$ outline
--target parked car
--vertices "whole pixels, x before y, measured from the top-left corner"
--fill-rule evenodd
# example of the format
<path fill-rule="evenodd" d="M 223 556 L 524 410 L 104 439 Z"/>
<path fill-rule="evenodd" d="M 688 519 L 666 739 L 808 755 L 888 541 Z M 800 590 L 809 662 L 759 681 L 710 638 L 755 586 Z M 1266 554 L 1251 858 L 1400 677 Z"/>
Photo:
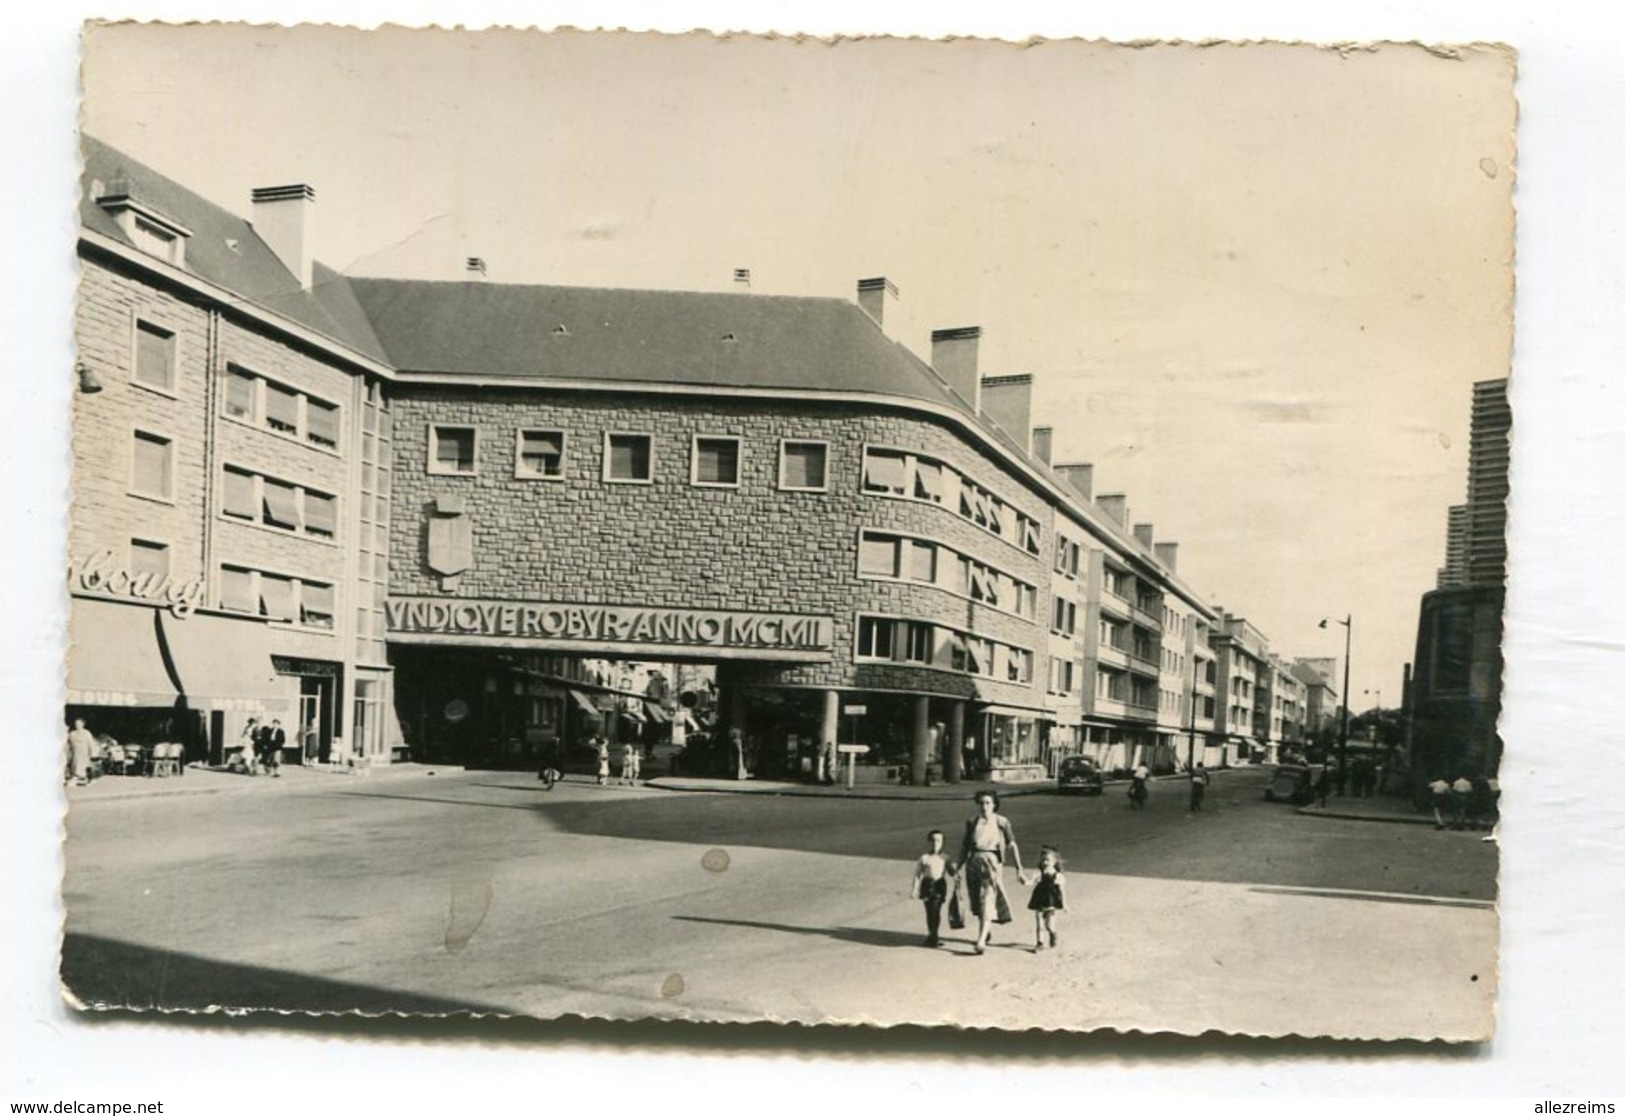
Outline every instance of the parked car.
<path fill-rule="evenodd" d="M 1104 777 L 1099 767 L 1090 759 L 1073 755 L 1062 760 L 1057 771 L 1057 788 L 1060 792 L 1067 793 L 1073 792 L 1099 795 L 1103 792 Z"/>
<path fill-rule="evenodd" d="M 1271 802 L 1287 802 L 1297 805 L 1307 804 L 1313 799 L 1314 771 L 1310 766 L 1301 764 L 1280 764 L 1275 768 L 1270 781 L 1264 792 L 1264 800 Z"/>

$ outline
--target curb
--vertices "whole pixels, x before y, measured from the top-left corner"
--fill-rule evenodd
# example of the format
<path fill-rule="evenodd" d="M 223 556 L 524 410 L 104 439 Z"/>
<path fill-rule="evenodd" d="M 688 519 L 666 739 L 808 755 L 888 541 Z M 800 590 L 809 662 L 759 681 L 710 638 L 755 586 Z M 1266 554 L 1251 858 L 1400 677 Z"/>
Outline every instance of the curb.
<path fill-rule="evenodd" d="M 984 790 L 994 790 L 1001 798 L 1020 797 L 1046 793 L 1059 794 L 1054 779 L 1014 784 L 971 782 L 937 785 L 954 789 L 939 791 L 935 788 L 904 788 L 873 784 L 875 790 L 847 790 L 844 785 L 826 786 L 788 783 L 758 784 L 753 788 L 749 781 L 715 780 L 715 785 L 680 785 L 666 782 L 666 775 L 644 782 L 649 788 L 676 793 L 716 793 L 770 797 L 825 797 L 845 800 L 920 801 L 956 801 Z M 1187 781 L 1188 775 L 1179 774 L 1152 777 L 1152 782 Z M 1126 787 L 1130 780 L 1107 780 L 1103 793 L 1109 789 Z"/>
<path fill-rule="evenodd" d="M 239 793 L 272 793 L 255 791 L 258 782 L 248 782 L 245 776 L 229 776 L 217 782 L 212 776 L 226 774 L 210 770 L 203 778 L 204 786 L 177 787 L 167 779 L 163 780 L 167 785 L 162 789 L 137 784 L 129 789 L 78 795 L 64 794 L 69 807 L 106 802 L 122 802 Z M 424 776 L 437 772 L 461 774 L 465 769 L 453 766 L 437 767 L 430 769 L 422 766 L 411 771 L 382 768 L 364 774 L 358 769 L 312 770 L 293 779 L 289 786 L 296 786 L 299 791 L 364 785 L 378 779 L 391 780 L 417 775 Z"/>
<path fill-rule="evenodd" d="M 1304 816 L 1381 823 L 1433 826 L 1436 825 L 1431 818 L 1420 816 L 1395 815 L 1383 816 L 1317 808 L 1310 806 L 1297 807 L 1296 813 Z"/>

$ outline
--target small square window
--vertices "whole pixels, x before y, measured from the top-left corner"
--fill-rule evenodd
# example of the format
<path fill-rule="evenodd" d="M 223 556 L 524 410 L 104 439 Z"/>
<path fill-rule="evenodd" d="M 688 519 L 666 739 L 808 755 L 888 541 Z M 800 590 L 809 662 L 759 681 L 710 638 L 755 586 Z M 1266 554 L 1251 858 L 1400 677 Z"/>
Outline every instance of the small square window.
<path fill-rule="evenodd" d="M 864 461 L 863 484 L 864 491 L 897 495 L 906 495 L 909 468 L 907 456 L 896 452 L 880 450 L 867 450 Z"/>
<path fill-rule="evenodd" d="M 170 574 L 170 548 L 167 544 L 139 539 L 131 539 L 131 548 L 130 572 L 133 578 L 145 578 L 159 582 Z"/>
<path fill-rule="evenodd" d="M 692 480 L 695 485 L 725 487 L 737 487 L 740 482 L 740 464 L 741 446 L 739 438 L 724 436 L 696 436 L 693 449 Z"/>
<path fill-rule="evenodd" d="M 134 434 L 132 488 L 136 494 L 162 500 L 172 500 L 173 482 L 173 442 L 169 439 L 137 430 Z"/>
<path fill-rule="evenodd" d="M 308 626 L 323 628 L 333 628 L 335 610 L 335 598 L 333 586 L 319 583 L 302 582 L 300 594 L 300 622 Z"/>
<path fill-rule="evenodd" d="M 297 492 L 293 486 L 264 477 L 261 482 L 264 512 L 263 521 L 266 525 L 297 531 L 303 525 Z"/>
<path fill-rule="evenodd" d="M 254 475 L 244 471 L 228 467 L 224 470 L 224 482 L 222 498 L 222 511 L 229 516 L 251 520 L 258 520 L 259 502 L 256 496 Z"/>
<path fill-rule="evenodd" d="M 652 437 L 644 434 L 621 434 L 611 433 L 605 435 L 604 481 L 618 483 L 652 483 Z"/>
<path fill-rule="evenodd" d="M 265 425 L 274 431 L 290 434 L 297 434 L 299 426 L 300 397 L 299 393 L 268 382 L 265 386 Z"/>
<path fill-rule="evenodd" d="M 337 501 L 334 496 L 305 489 L 303 496 L 303 516 L 304 528 L 307 534 L 329 538 L 335 537 L 337 530 Z"/>
<path fill-rule="evenodd" d="M 476 430 L 470 427 L 432 426 L 430 433 L 430 443 L 429 472 L 438 475 L 473 475 L 476 471 Z"/>
<path fill-rule="evenodd" d="M 549 430 L 525 429 L 518 432 L 516 467 L 516 476 L 544 479 L 560 479 L 563 475 L 565 436 L 562 430 Z"/>
<path fill-rule="evenodd" d="M 135 378 L 139 383 L 168 392 L 175 389 L 175 372 L 176 338 L 174 332 L 149 322 L 137 320 L 136 328 Z"/>
<path fill-rule="evenodd" d="M 795 491 L 828 491 L 827 468 L 828 444 L 820 441 L 786 441 L 781 444 L 779 486 L 782 490 Z"/>

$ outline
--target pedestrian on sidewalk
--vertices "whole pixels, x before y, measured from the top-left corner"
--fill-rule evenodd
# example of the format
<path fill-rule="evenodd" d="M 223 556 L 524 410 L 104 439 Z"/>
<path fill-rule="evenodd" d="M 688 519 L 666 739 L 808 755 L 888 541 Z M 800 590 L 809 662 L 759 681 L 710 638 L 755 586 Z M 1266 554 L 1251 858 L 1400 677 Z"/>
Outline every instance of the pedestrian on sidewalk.
<path fill-rule="evenodd" d="M 927 932 L 924 946 L 935 947 L 940 944 L 940 925 L 943 906 L 948 896 L 948 864 L 943 852 L 945 835 L 939 830 L 931 830 L 927 838 L 927 852 L 917 859 L 910 895 L 924 904 Z"/>
<path fill-rule="evenodd" d="M 1333 782 L 1333 777 L 1331 771 L 1332 766 L 1328 761 L 1322 768 L 1315 782 L 1314 791 L 1320 808 L 1326 809 Z"/>
<path fill-rule="evenodd" d="M 90 779 L 91 756 L 94 743 L 94 738 L 87 728 L 83 719 L 74 719 L 74 726 L 67 735 L 67 740 L 69 755 L 69 774 L 74 785 L 82 786 L 87 785 Z"/>
<path fill-rule="evenodd" d="M 263 734 L 263 765 L 266 771 L 274 777 L 280 777 L 280 769 L 282 753 L 286 743 L 286 734 L 278 719 L 273 719 Z"/>
<path fill-rule="evenodd" d="M 597 762 L 597 785 L 603 786 L 608 784 L 610 772 L 610 752 L 607 740 L 601 736 L 596 736 L 594 740 Z"/>
<path fill-rule="evenodd" d="M 1451 784 L 1441 775 L 1428 784 L 1428 789 L 1430 793 L 1432 810 L 1435 820 L 1435 828 L 1439 830 L 1446 828 L 1446 813 L 1450 805 L 1450 794 Z"/>
<path fill-rule="evenodd" d="M 1015 864 L 1018 883 L 1027 884 L 1011 822 L 998 812 L 998 799 L 994 792 L 982 789 L 974 795 L 978 814 L 966 823 L 960 856 L 955 871 L 964 875 L 971 909 L 978 920 L 978 932 L 974 950 L 979 955 L 985 953 L 994 923 L 1007 923 L 1013 920 L 1003 882 L 1003 867 L 1007 860 Z"/>
<path fill-rule="evenodd" d="M 1209 775 L 1203 763 L 1197 762 L 1190 774 L 1190 812 L 1198 812 L 1202 811 L 1205 793 L 1209 783 Z"/>
<path fill-rule="evenodd" d="M 1040 952 L 1047 947 L 1053 948 L 1059 944 L 1054 922 L 1055 917 L 1065 909 L 1065 886 L 1061 860 L 1057 849 L 1051 846 L 1042 846 L 1038 875 L 1027 907 L 1035 913 L 1035 952 Z"/>
<path fill-rule="evenodd" d="M 623 746 L 621 758 L 619 781 L 621 785 L 634 785 L 636 776 L 636 749 L 634 744 L 629 741 Z"/>

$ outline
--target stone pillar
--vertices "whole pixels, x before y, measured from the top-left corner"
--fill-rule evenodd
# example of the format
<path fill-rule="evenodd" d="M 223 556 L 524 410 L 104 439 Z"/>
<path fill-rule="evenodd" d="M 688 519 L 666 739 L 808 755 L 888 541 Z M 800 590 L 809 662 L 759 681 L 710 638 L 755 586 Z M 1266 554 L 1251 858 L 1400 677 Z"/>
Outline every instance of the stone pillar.
<path fill-rule="evenodd" d="M 832 780 L 838 777 L 837 765 L 838 755 L 834 747 L 839 741 L 840 694 L 835 690 L 826 690 L 823 694 L 823 704 L 819 739 L 817 743 L 819 769 L 816 774 L 819 781 Z"/>
<path fill-rule="evenodd" d="M 911 785 L 918 786 L 924 785 L 929 761 L 931 744 L 930 699 L 928 695 L 919 695 L 914 698 L 911 761 Z"/>
<path fill-rule="evenodd" d="M 951 701 L 944 761 L 944 780 L 951 784 L 958 784 L 963 776 L 963 755 L 965 704 L 962 700 Z"/>

